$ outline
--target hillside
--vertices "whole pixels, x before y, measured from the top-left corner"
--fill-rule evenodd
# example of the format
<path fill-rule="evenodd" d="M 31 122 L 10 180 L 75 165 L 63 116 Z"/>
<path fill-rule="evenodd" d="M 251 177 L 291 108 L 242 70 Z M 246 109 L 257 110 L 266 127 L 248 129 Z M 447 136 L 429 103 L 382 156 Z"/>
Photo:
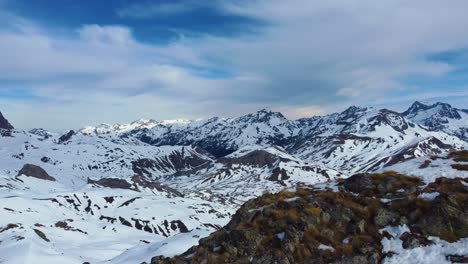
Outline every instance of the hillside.
<path fill-rule="evenodd" d="M 460 178 L 451 179 L 439 178 L 427 185 L 419 178 L 405 176 L 392 171 L 380 174 L 358 174 L 336 184 L 322 187 L 302 187 L 273 194 L 266 194 L 243 205 L 224 228 L 201 240 L 198 245 L 179 256 L 172 258 L 156 257 L 152 258 L 151 264 L 182 263 L 380 263 L 439 263 L 466 262 L 468 255 L 468 180 Z"/>

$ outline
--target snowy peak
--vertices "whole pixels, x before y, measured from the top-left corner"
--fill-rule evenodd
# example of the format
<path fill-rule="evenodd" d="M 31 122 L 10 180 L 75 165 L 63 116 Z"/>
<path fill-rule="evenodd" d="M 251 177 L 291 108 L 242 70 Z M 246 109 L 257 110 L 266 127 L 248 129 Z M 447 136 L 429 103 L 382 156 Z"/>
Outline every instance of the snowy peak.
<path fill-rule="evenodd" d="M 417 113 L 417 112 L 426 110 L 426 109 L 430 108 L 430 106 L 422 103 L 418 101 L 415 101 L 406 111 L 402 113 L 402 115 L 407 116 L 413 113 Z"/>
<path fill-rule="evenodd" d="M 446 103 L 437 102 L 437 103 L 431 105 L 427 105 L 417 102 L 415 102 L 409 109 L 402 113 L 404 117 L 414 122 L 424 126 L 431 130 L 438 131 L 442 131 L 460 138 L 466 141 L 468 140 L 468 114 L 466 110 L 457 109 Z"/>
<path fill-rule="evenodd" d="M 451 106 L 450 104 L 440 102 L 430 105 L 423 104 L 417 101 L 409 108 L 409 109 L 402 113 L 402 115 L 411 119 L 416 117 L 420 119 L 437 118 L 441 118 L 460 119 L 462 118 L 459 113 L 460 110 Z"/>
<path fill-rule="evenodd" d="M 5 129 L 10 130 L 14 128 L 9 122 L 2 114 L 0 111 L 0 129 Z"/>
<path fill-rule="evenodd" d="M 105 134 L 113 134 L 118 135 L 132 130 L 146 128 L 150 128 L 155 126 L 161 123 L 153 119 L 140 119 L 135 121 L 134 121 L 129 124 L 108 124 L 104 123 L 99 125 L 95 127 L 90 126 L 80 129 L 80 132 L 87 135 L 94 134 L 102 135 Z"/>
<path fill-rule="evenodd" d="M 269 122 L 272 120 L 277 120 L 281 122 L 288 122 L 289 120 L 284 117 L 280 112 L 274 112 L 269 110 L 263 109 L 261 109 L 261 110 L 257 112 L 252 114 L 248 114 L 237 119 L 240 121 L 264 122 Z"/>
<path fill-rule="evenodd" d="M 375 127 L 380 125 L 384 125 L 389 126 L 395 130 L 401 132 L 402 132 L 408 128 L 408 124 L 404 117 L 402 116 L 398 113 L 390 110 L 384 109 L 378 111 L 378 113 L 374 116 L 368 119 L 369 122 L 372 126 L 372 130 L 375 130 Z"/>

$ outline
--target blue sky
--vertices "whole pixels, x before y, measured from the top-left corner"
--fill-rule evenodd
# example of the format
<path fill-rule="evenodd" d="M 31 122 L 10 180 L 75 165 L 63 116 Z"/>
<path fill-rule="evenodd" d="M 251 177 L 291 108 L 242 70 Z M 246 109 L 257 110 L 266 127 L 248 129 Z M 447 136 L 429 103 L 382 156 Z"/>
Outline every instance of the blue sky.
<path fill-rule="evenodd" d="M 377 3 L 371 0 L 330 1 L 300 0 L 148 1 L 36 0 L 0 0 L 0 110 L 19 128 L 43 127 L 58 130 L 105 122 L 127 122 L 140 118 L 170 119 L 175 118 L 203 118 L 213 116 L 235 116 L 265 108 L 280 111 L 291 118 L 325 114 L 343 109 L 352 104 L 403 109 L 416 100 L 429 102 L 444 101 L 462 108 L 468 108 L 468 36 L 464 30 L 468 27 L 467 2 L 463 0 L 445 2 L 437 0 L 383 0 Z"/>

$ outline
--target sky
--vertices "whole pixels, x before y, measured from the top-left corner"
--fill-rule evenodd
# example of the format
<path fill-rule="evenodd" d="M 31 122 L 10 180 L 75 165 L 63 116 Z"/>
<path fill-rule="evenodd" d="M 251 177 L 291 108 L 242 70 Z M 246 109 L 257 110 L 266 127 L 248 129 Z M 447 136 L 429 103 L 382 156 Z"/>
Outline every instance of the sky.
<path fill-rule="evenodd" d="M 416 100 L 427 102 L 444 101 L 460 108 L 468 108 L 468 15 L 468 0 L 379 0 L 320 1 L 316 0 L 131 0 L 0 0 L 0 110 L 15 127 L 26 129 L 38 127 L 54 130 L 63 130 L 104 123 L 127 123 L 140 118 L 170 119 L 181 118 L 191 119 L 218 116 L 237 116 L 265 108 L 281 112 L 290 119 L 326 114 L 342 110 L 351 105 L 382 107 L 403 110 Z"/>

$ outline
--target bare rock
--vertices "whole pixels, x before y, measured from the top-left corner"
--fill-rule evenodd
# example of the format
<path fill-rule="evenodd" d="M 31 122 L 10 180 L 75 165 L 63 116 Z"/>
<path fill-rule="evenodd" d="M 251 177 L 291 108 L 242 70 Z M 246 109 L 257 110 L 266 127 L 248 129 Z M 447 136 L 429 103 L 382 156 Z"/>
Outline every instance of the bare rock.
<path fill-rule="evenodd" d="M 39 166 L 31 164 L 25 164 L 20 171 L 19 171 L 17 176 L 23 175 L 31 177 L 34 177 L 39 179 L 52 181 L 56 181 L 56 179 L 48 174 L 44 169 Z"/>

